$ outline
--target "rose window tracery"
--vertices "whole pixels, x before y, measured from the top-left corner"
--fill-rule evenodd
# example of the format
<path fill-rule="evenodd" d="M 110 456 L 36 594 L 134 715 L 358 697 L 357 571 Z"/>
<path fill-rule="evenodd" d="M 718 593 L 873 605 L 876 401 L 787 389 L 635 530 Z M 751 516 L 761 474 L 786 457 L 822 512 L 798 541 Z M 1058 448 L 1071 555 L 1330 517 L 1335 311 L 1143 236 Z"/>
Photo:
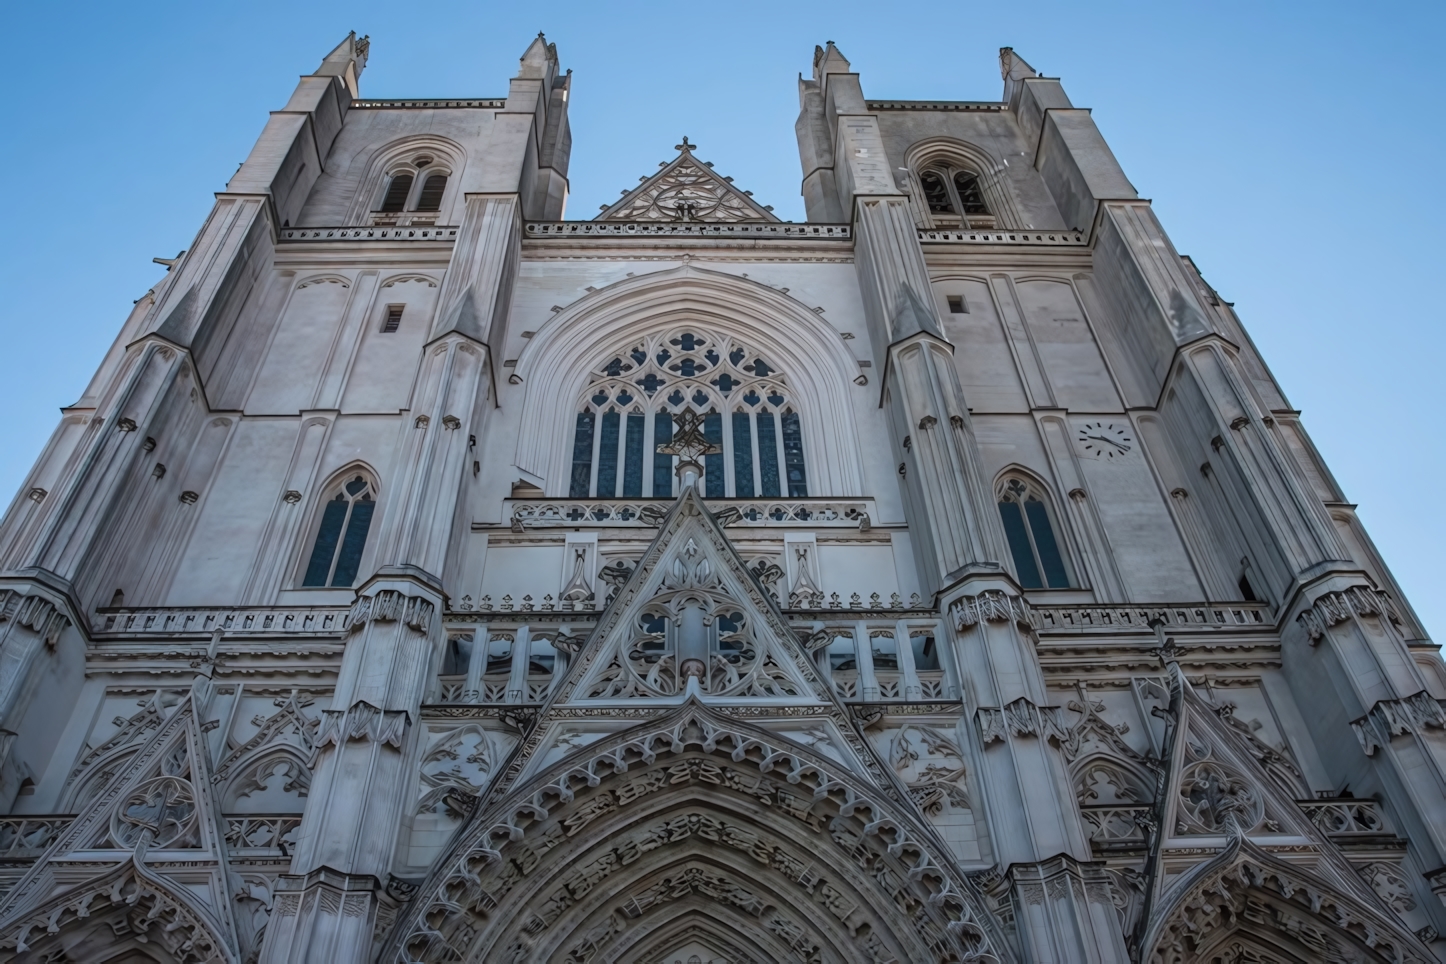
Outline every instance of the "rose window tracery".
<path fill-rule="evenodd" d="M 707 498 L 804 497 L 808 495 L 800 419 L 790 387 L 778 367 L 740 340 L 687 326 L 648 337 L 607 358 L 593 370 L 579 403 L 575 424 L 570 497 L 673 498 L 676 492 L 675 456 L 657 451 L 673 437 L 675 415 L 690 410 L 700 417 L 706 438 L 719 450 L 704 457 L 703 493 Z"/>

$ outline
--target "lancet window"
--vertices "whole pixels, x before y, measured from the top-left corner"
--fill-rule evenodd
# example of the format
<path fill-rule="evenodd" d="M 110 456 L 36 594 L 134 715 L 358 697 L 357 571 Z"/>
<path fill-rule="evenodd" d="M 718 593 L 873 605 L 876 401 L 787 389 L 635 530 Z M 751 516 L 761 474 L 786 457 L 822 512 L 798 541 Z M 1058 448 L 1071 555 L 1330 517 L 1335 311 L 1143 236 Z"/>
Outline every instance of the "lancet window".
<path fill-rule="evenodd" d="M 1018 477 L 1009 477 L 1002 481 L 997 492 L 998 506 L 1018 581 L 1024 589 L 1069 588 L 1071 582 L 1062 550 L 1056 535 L 1049 506 L 1049 497 L 1036 482 Z"/>
<path fill-rule="evenodd" d="M 351 587 L 356 579 L 375 509 L 374 485 L 365 475 L 348 473 L 349 477 L 332 491 L 322 508 L 310 556 L 302 580 L 302 587 Z"/>
<path fill-rule="evenodd" d="M 406 212 L 427 213 L 439 211 L 442 203 L 449 177 L 447 172 L 436 167 L 433 158 L 424 155 L 413 158 L 390 172 L 376 214 L 400 214 Z"/>
<path fill-rule="evenodd" d="M 990 228 L 995 226 L 995 219 L 985 199 L 979 176 L 974 172 L 947 164 L 937 164 L 920 172 L 919 179 L 925 202 L 934 220 L 941 225 L 957 224 L 966 228 Z"/>
<path fill-rule="evenodd" d="M 675 415 L 689 409 L 702 418 L 704 435 L 719 450 L 704 457 L 703 495 L 708 498 L 807 497 L 808 491 L 801 423 L 789 385 L 775 365 L 743 342 L 696 328 L 681 328 L 645 339 L 594 369 L 578 406 L 574 430 L 570 497 L 672 498 L 676 495 L 675 456 L 659 453 L 657 447 L 671 441 Z"/>

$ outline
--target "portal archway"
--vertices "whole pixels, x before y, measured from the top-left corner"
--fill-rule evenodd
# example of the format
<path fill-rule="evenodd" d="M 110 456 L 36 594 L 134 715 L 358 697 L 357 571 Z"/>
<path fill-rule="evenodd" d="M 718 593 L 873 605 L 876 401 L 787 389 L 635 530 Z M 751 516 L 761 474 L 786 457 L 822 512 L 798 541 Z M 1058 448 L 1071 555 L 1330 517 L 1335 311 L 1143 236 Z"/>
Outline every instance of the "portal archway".
<path fill-rule="evenodd" d="M 650 959 L 681 945 L 689 930 L 706 947 L 725 940 L 748 957 L 762 960 L 944 962 L 1009 960 L 996 923 L 986 915 L 968 880 L 954 870 L 931 833 L 883 790 L 775 735 L 690 703 L 661 719 L 597 743 L 511 790 L 478 813 L 415 898 L 381 959 L 391 961 L 562 961 L 590 964 Z"/>

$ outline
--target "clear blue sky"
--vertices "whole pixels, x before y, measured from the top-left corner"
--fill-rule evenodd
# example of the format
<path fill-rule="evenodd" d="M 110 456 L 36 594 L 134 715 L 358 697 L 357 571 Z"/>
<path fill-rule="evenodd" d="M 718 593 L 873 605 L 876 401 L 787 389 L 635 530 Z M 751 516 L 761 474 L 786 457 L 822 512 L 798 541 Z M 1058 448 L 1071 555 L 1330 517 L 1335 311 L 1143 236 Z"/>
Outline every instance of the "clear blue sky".
<path fill-rule="evenodd" d="M 0 180 L 10 191 L 1 235 L 0 491 L 13 493 L 54 427 L 58 408 L 75 401 L 134 300 L 162 275 L 150 259 L 185 248 L 272 110 L 350 29 L 372 36 L 371 61 L 361 82 L 364 97 L 502 96 L 529 39 L 543 29 L 574 73 L 571 217 L 586 218 L 668 157 L 683 133 L 701 146 L 700 155 L 787 219 L 804 220 L 795 142 L 796 82 L 817 44 L 832 38 L 853 64 L 871 98 L 995 99 L 1001 93 L 996 50 L 1009 44 L 1044 74 L 1061 77 L 1075 104 L 1088 107 L 1138 190 L 1150 199 L 1177 245 L 1236 308 L 1426 623 L 1446 633 L 1446 602 L 1436 590 L 1446 526 L 1435 487 L 1446 475 L 1432 398 L 1443 356 L 1443 136 L 1443 3 L 1356 2 L 828 3 L 348 3 L 16 4 L 5 17 L 9 42 L 0 70 L 6 97 Z"/>

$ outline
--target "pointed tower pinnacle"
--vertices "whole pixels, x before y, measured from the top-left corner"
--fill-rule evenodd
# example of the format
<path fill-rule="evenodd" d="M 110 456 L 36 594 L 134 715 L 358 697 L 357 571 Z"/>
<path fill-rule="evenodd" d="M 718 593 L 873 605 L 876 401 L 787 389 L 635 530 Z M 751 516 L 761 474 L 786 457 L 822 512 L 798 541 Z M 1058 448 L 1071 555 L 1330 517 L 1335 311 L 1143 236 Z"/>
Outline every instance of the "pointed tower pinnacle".
<path fill-rule="evenodd" d="M 519 77 L 528 78 L 546 78 L 556 73 L 558 68 L 558 58 L 555 44 L 548 43 L 543 33 L 539 32 L 520 59 Z"/>
<path fill-rule="evenodd" d="M 313 76 L 335 76 L 341 78 L 354 98 L 358 96 L 358 81 L 365 67 L 369 51 L 369 36 L 364 36 L 359 39 L 353 30 L 343 41 L 326 56 L 315 72 Z"/>
<path fill-rule="evenodd" d="M 828 40 L 823 47 L 816 46 L 813 65 L 814 81 L 821 81 L 824 75 L 831 73 L 852 73 L 851 64 L 837 48 L 832 40 Z"/>

